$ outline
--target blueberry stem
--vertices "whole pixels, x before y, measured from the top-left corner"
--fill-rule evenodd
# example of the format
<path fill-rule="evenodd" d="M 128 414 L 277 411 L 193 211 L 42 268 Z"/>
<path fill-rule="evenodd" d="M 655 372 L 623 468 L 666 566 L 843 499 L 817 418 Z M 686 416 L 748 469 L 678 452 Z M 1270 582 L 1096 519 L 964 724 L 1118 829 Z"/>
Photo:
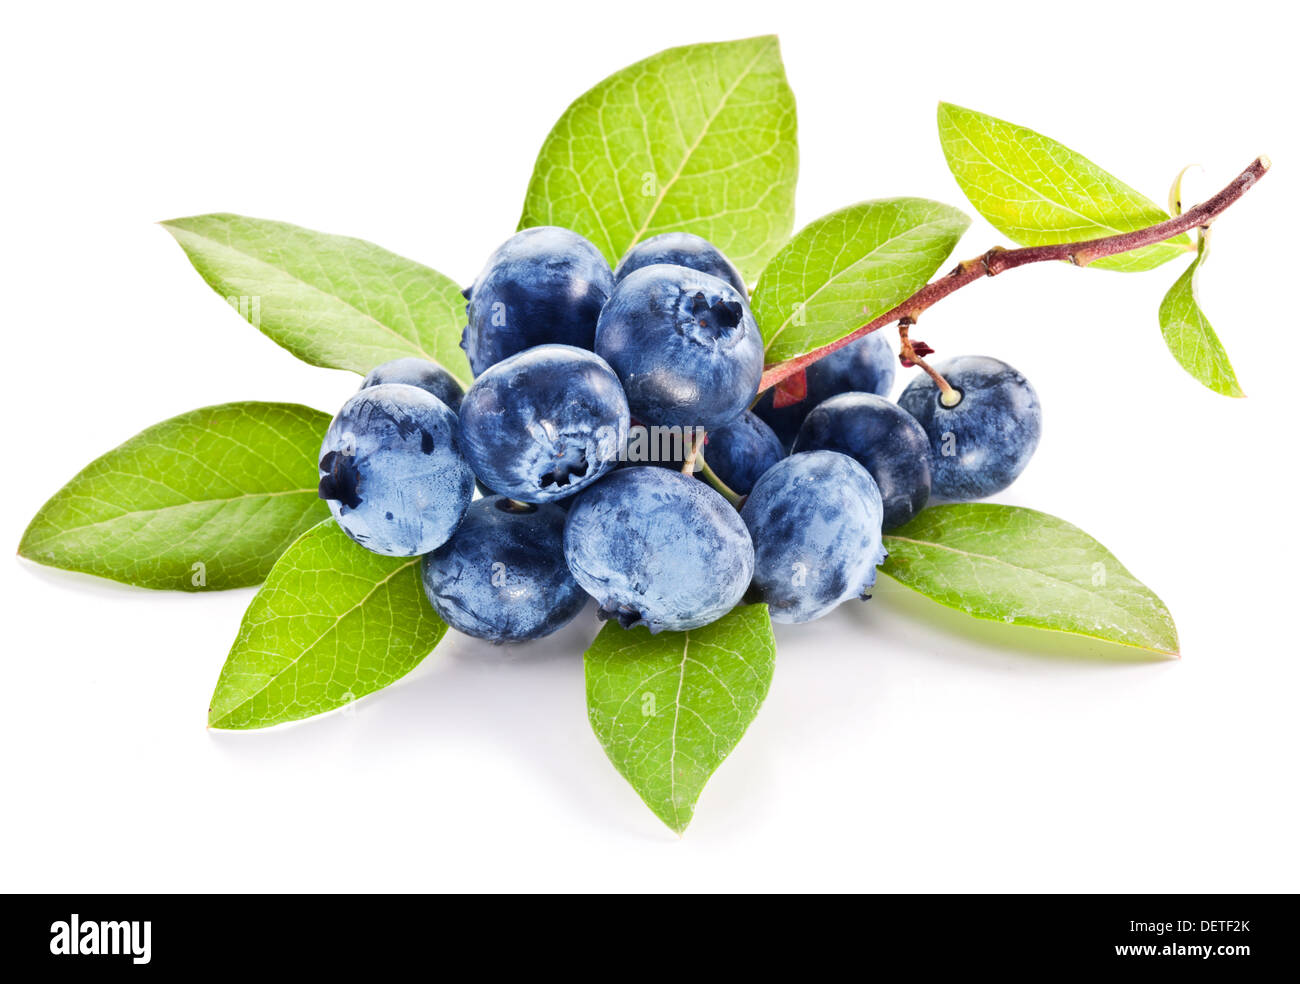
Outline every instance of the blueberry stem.
<path fill-rule="evenodd" d="M 917 346 L 923 346 L 928 353 L 929 348 L 922 343 L 912 341 L 909 336 L 909 330 L 914 321 L 911 317 L 905 316 L 899 319 L 900 353 L 899 357 L 901 364 L 905 367 L 915 366 L 921 368 L 936 384 L 940 391 L 940 402 L 946 407 L 955 407 L 961 400 L 961 394 L 946 381 L 941 374 L 926 361 L 917 350 Z"/>
<path fill-rule="evenodd" d="M 995 246 L 980 256 L 961 262 L 946 274 L 922 288 L 898 305 L 851 333 L 811 352 L 765 367 L 758 391 L 763 392 L 822 358 L 883 327 L 906 318 L 911 325 L 929 307 L 968 284 L 1028 264 L 1049 261 L 1064 261 L 1081 267 L 1100 259 L 1156 244 L 1194 229 L 1204 228 L 1245 194 L 1272 166 L 1267 156 L 1259 156 L 1223 190 L 1204 202 L 1170 219 L 1147 228 L 1086 241 L 1011 249 Z"/>
<path fill-rule="evenodd" d="M 698 463 L 701 477 L 712 487 L 717 491 L 734 507 L 738 510 L 742 507 L 745 498 L 734 491 L 713 471 L 701 452 L 698 456 Z"/>

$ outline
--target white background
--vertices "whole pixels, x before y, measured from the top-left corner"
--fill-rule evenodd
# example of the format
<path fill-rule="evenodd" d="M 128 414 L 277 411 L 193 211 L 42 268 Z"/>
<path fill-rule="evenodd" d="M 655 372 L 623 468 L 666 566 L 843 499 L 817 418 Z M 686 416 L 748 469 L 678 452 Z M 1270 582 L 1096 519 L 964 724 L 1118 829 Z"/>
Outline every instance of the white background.
<path fill-rule="evenodd" d="M 13 560 L 1 566 L 4 625 L 0 754 L 0 888 L 11 890 L 1298 890 L 1295 440 L 1296 146 L 1293 31 L 1259 10 L 1213 4 L 960 4 L 638 4 L 210 5 L 8 5 L 0 35 L 6 444 L 2 537 L 15 547 L 27 520 L 78 468 L 147 425 L 191 408 L 238 399 L 282 399 L 334 410 L 357 384 L 354 376 L 304 366 L 241 320 L 203 284 L 157 220 L 224 209 L 367 238 L 466 281 L 515 225 L 537 147 L 568 101 L 612 71 L 670 45 L 778 32 L 800 111 L 799 224 L 860 199 L 911 193 L 968 207 L 945 167 L 935 134 L 935 102 L 950 99 L 1053 134 L 1161 202 L 1180 167 L 1201 163 L 1189 200 L 1215 192 L 1261 151 L 1272 155 L 1275 171 L 1219 222 L 1201 293 L 1250 398 L 1231 402 L 1198 386 L 1165 353 L 1155 311 L 1178 266 L 1136 276 L 1039 266 L 969 288 L 932 311 L 916 333 L 945 354 L 980 352 L 1008 359 L 1032 379 L 1046 408 L 1043 445 L 1022 480 L 1000 499 L 1053 512 L 1091 531 L 1170 604 L 1182 632 L 1182 661 L 1136 662 L 1078 640 L 974 622 L 892 585 L 812 626 L 779 628 L 778 671 L 762 714 L 702 795 L 694 824 L 681 840 L 661 826 L 607 762 L 585 719 L 580 651 L 597 627 L 590 615 L 549 642 L 502 651 L 456 636 L 403 682 L 344 713 L 259 735 L 206 732 L 206 703 L 251 590 L 201 596 L 146 592 Z M 978 217 L 957 253 L 971 256 L 1002 239 Z"/>

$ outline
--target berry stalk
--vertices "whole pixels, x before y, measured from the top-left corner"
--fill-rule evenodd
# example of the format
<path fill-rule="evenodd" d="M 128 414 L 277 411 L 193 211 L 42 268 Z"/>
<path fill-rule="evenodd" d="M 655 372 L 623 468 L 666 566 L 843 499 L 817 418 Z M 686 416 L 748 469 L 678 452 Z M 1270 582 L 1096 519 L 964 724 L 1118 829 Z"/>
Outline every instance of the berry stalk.
<path fill-rule="evenodd" d="M 914 343 L 909 337 L 910 326 L 915 322 L 909 317 L 905 316 L 899 320 L 900 356 L 901 363 L 905 367 L 917 366 L 933 379 L 941 393 L 940 401 L 946 406 L 951 407 L 960 402 L 960 393 L 947 382 L 942 375 L 925 361 L 918 349 L 924 349 L 927 355 L 931 350 L 922 342 Z"/>
<path fill-rule="evenodd" d="M 870 333 L 895 322 L 911 325 L 932 305 L 972 282 L 1029 264 L 1048 261 L 1063 261 L 1082 267 L 1100 258 L 1116 255 L 1161 242 L 1187 231 L 1207 228 L 1212 221 L 1244 195 L 1269 169 L 1271 164 L 1267 157 L 1261 155 L 1222 190 L 1204 202 L 1168 220 L 1140 230 L 1085 241 L 1010 249 L 996 246 L 979 256 L 959 263 L 949 273 L 925 286 L 898 305 L 848 335 L 803 355 L 766 367 L 760 382 L 760 393 L 803 370 L 820 359 Z M 929 371 L 924 362 L 913 354 L 909 360 Z"/>
<path fill-rule="evenodd" d="M 712 470 L 703 454 L 699 453 L 697 463 L 701 475 L 708 484 L 718 492 L 734 507 L 739 510 L 743 505 L 745 497 L 735 492 Z"/>

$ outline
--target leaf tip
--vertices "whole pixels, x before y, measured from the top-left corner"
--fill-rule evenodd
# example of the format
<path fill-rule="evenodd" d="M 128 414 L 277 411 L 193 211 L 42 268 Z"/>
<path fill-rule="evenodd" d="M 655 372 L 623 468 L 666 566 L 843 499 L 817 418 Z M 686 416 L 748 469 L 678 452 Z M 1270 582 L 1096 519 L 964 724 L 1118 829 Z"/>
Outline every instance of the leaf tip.
<path fill-rule="evenodd" d="M 686 830 L 689 826 L 694 814 L 688 814 L 683 818 L 675 812 L 670 816 L 666 812 L 662 813 L 656 810 L 656 814 L 661 821 L 674 833 L 679 840 L 683 838 Z"/>
<path fill-rule="evenodd" d="M 36 545 L 38 534 L 38 524 L 42 523 L 48 504 L 48 500 L 28 523 L 21 537 L 16 549 L 16 555 L 33 562 L 43 564 L 48 564 L 47 554 L 44 558 Z"/>
<path fill-rule="evenodd" d="M 219 680 L 217 687 L 211 698 L 207 714 L 206 729 L 212 731 L 240 730 L 240 725 L 231 725 L 231 715 L 239 706 L 238 702 L 232 702 L 227 694 L 223 695 L 222 688 L 223 680 Z"/>
<path fill-rule="evenodd" d="M 156 224 L 172 236 L 175 241 L 180 241 L 183 228 L 181 224 L 184 220 L 179 218 L 156 221 Z"/>
<path fill-rule="evenodd" d="M 1162 641 L 1158 644 L 1147 646 L 1148 651 L 1167 660 L 1177 661 L 1182 659 L 1180 642 L 1176 628 L 1171 621 L 1170 630 L 1172 634 L 1171 638 Z"/>

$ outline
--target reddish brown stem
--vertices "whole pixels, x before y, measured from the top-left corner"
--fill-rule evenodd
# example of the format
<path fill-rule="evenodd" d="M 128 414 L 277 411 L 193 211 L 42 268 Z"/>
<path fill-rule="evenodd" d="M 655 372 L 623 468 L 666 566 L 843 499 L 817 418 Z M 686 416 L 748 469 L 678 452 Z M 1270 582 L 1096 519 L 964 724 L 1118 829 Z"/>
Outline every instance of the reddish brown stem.
<path fill-rule="evenodd" d="M 904 366 L 915 366 L 921 368 L 936 384 L 944 398 L 955 403 L 957 398 L 957 394 L 953 387 L 944 379 L 940 373 L 928 364 L 917 352 L 909 335 L 910 326 L 915 322 L 909 317 L 905 316 L 899 319 L 900 353 L 900 359 Z"/>
<path fill-rule="evenodd" d="M 829 354 L 880 328 L 905 318 L 910 325 L 932 305 L 972 282 L 1032 263 L 1051 261 L 1064 261 L 1082 267 L 1099 259 L 1159 243 L 1195 228 L 1207 226 L 1248 191 L 1270 168 L 1269 160 L 1262 156 L 1254 161 L 1226 187 L 1208 200 L 1167 221 L 1139 230 L 1086 241 L 1011 249 L 995 247 L 978 257 L 960 262 L 949 273 L 925 286 L 903 302 L 848 335 L 808 353 L 767 367 L 760 382 L 760 393 Z M 924 368 L 923 363 L 913 357 L 912 361 Z"/>

